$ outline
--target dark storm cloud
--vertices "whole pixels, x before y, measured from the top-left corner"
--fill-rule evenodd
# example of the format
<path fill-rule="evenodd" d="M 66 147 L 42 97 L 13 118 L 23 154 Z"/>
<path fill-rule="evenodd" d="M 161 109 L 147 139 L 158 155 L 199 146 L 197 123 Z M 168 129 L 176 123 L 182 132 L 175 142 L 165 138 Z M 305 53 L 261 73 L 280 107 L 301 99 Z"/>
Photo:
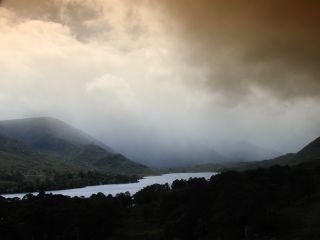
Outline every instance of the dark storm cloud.
<path fill-rule="evenodd" d="M 169 16 L 180 24 L 187 46 L 184 50 L 190 51 L 190 59 L 196 63 L 207 64 L 210 69 L 208 81 L 210 88 L 227 93 L 242 95 L 250 91 L 251 87 L 262 87 L 273 92 L 277 95 L 285 98 L 311 96 L 320 96 L 320 1 L 312 0 L 201 0 L 194 1 L 175 0 L 163 0 L 159 2 L 165 3 L 165 12 L 169 12 Z"/>

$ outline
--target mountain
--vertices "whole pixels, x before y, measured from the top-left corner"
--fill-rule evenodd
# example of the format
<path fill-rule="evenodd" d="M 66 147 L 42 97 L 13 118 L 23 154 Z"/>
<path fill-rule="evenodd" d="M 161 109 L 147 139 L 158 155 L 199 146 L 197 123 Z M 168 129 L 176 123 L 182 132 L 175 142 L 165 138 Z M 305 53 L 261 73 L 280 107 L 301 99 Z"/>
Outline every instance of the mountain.
<path fill-rule="evenodd" d="M 1 171 L 10 172 L 16 171 L 23 172 L 28 174 L 45 170 L 55 170 L 59 171 L 63 169 L 73 170 L 74 167 L 69 166 L 65 163 L 61 161 L 57 160 L 53 161 L 49 159 L 47 159 L 24 143 L 23 142 L 12 139 L 0 134 L 0 167 Z"/>
<path fill-rule="evenodd" d="M 320 137 L 307 144 L 306 146 L 296 153 L 288 153 L 284 155 L 271 159 L 267 160 L 248 162 L 244 162 L 233 164 L 229 164 L 225 165 L 225 168 L 230 168 L 239 170 L 254 169 L 252 168 L 262 167 L 266 168 L 275 165 L 279 165 L 283 166 L 287 165 L 291 166 L 313 161 L 318 160 L 320 160 Z"/>
<path fill-rule="evenodd" d="M 18 139 L 32 146 L 36 147 L 40 147 L 46 148 L 46 144 L 50 144 L 57 145 L 61 144 L 61 142 L 54 143 L 54 140 L 64 141 L 64 142 L 78 146 L 81 146 L 89 144 L 94 144 L 102 147 L 109 152 L 114 151 L 109 147 L 85 133 L 60 120 L 48 117 L 43 117 L 41 118 L 32 118 L 0 121 L 0 133 L 14 139 Z"/>
<path fill-rule="evenodd" d="M 0 139 L 1 143 L 0 154 L 0 166 L 4 165 L 11 168 L 16 165 L 26 168 L 32 167 L 45 168 L 45 166 L 56 168 L 64 167 L 65 168 L 79 168 L 87 170 L 97 170 L 117 174 L 138 174 L 146 172 L 149 169 L 143 165 L 131 161 L 122 155 L 115 152 L 109 147 L 85 133 L 57 119 L 51 118 L 30 118 L 26 119 L 21 119 L 0 121 Z"/>
<path fill-rule="evenodd" d="M 320 137 L 307 144 L 306 146 L 296 153 L 288 153 L 284 155 L 271 159 L 259 161 L 243 162 L 222 162 L 218 164 L 216 163 L 201 164 L 197 165 L 187 168 L 183 169 L 183 171 L 222 171 L 231 169 L 238 170 L 244 170 L 256 168 L 261 167 L 265 168 L 270 167 L 274 165 L 278 165 L 283 166 L 287 165 L 291 166 L 300 164 L 305 163 L 310 163 L 314 162 L 318 160 L 320 161 Z"/>
<path fill-rule="evenodd" d="M 320 159 L 320 137 L 318 137 L 318 138 L 314 140 L 301 149 L 301 150 L 296 153 L 290 153 L 268 160 L 267 160 L 251 162 L 250 165 L 257 165 L 260 167 L 268 167 L 274 165 L 295 165 L 311 161 Z"/>
<path fill-rule="evenodd" d="M 38 154 L 33 153 L 26 145 L 21 142 L 14 140 L 2 135 L 0 135 L 0 165 L 1 169 L 17 170 L 21 170 L 27 168 L 31 168 L 40 160 Z"/>
<path fill-rule="evenodd" d="M 307 161 L 316 159 L 320 159 L 320 137 L 319 137 L 307 145 L 301 150 L 296 154 L 296 159 L 300 159 L 302 161 Z"/>

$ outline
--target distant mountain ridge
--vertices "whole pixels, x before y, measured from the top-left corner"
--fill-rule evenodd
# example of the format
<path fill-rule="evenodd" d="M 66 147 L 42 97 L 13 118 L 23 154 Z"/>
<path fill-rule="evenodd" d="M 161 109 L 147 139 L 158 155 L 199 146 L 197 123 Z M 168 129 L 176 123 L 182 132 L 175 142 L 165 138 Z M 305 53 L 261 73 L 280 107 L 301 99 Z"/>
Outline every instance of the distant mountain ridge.
<path fill-rule="evenodd" d="M 131 161 L 124 156 L 117 153 L 111 148 L 87 134 L 57 119 L 51 118 L 43 117 L 41 118 L 32 118 L 0 121 L 0 165 L 6 163 L 5 166 L 10 168 L 10 157 L 12 167 L 17 163 L 24 164 L 26 168 L 30 167 L 28 163 L 32 161 L 34 166 L 40 166 L 45 168 L 45 164 L 58 167 L 63 166 L 73 168 L 82 168 L 88 170 L 96 170 L 119 174 L 136 174 L 143 173 L 149 169 L 145 166 Z M 25 155 L 28 151 L 28 156 Z"/>
<path fill-rule="evenodd" d="M 295 165 L 303 163 L 320 159 L 320 137 L 319 137 L 309 143 L 299 151 L 296 153 L 289 153 L 269 160 L 257 161 L 250 163 L 253 165 L 257 164 L 259 166 L 264 167 L 268 167 L 274 165 Z"/>
<path fill-rule="evenodd" d="M 183 168 L 180 170 L 185 172 L 192 171 L 197 171 L 195 172 L 204 171 L 221 171 L 233 169 L 234 170 L 244 170 L 256 168 L 260 167 L 265 168 L 270 167 L 274 165 L 278 165 L 283 166 L 288 165 L 290 166 L 317 161 L 320 161 L 320 137 L 319 137 L 309 143 L 299 151 L 296 153 L 288 153 L 272 159 L 256 161 L 246 162 L 229 162 L 211 163 L 195 165 L 195 166 L 187 168 Z"/>

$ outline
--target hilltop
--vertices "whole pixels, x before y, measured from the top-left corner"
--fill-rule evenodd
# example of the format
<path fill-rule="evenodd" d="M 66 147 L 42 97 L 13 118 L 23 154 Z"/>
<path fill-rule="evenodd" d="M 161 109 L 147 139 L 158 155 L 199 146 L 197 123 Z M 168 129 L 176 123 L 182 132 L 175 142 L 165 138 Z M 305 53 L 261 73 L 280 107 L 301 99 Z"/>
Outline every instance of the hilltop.
<path fill-rule="evenodd" d="M 72 182 L 72 185 L 80 186 L 85 185 L 87 181 L 82 181 L 89 172 L 93 179 L 97 176 L 103 174 L 102 179 L 92 181 L 90 184 L 110 182 L 110 175 L 114 176 L 117 175 L 125 176 L 140 175 L 150 171 L 148 167 L 130 160 L 121 154 L 116 152 L 110 147 L 80 130 L 58 119 L 44 118 L 32 118 L 0 121 L 0 190 L 6 192 L 6 186 L 14 186 L 21 185 L 18 181 L 18 175 L 22 176 L 23 182 L 57 182 L 57 178 L 65 178 L 65 182 Z M 50 183 L 46 185 L 50 188 Z"/>

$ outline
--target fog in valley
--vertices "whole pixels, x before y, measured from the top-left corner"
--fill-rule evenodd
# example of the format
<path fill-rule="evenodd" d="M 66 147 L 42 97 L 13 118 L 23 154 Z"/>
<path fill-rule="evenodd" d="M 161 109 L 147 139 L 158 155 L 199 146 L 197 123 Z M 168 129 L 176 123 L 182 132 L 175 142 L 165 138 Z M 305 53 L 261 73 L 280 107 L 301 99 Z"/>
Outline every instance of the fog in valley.
<path fill-rule="evenodd" d="M 233 1 L 133 0 L 2 0 L 0 7 L 0 120 L 9 119 L 48 116 L 60 119 L 88 133 L 129 158 L 146 165 L 161 167 L 189 165 L 199 163 L 240 160 L 245 161 L 267 159 L 288 152 L 296 152 L 309 142 L 320 135 L 320 109 L 319 104 L 320 80 L 320 40 L 318 2 L 312 1 L 304 7 L 304 14 L 300 14 L 298 1 L 268 1 L 268 11 L 264 12 L 263 3 L 246 7 L 246 1 Z"/>

